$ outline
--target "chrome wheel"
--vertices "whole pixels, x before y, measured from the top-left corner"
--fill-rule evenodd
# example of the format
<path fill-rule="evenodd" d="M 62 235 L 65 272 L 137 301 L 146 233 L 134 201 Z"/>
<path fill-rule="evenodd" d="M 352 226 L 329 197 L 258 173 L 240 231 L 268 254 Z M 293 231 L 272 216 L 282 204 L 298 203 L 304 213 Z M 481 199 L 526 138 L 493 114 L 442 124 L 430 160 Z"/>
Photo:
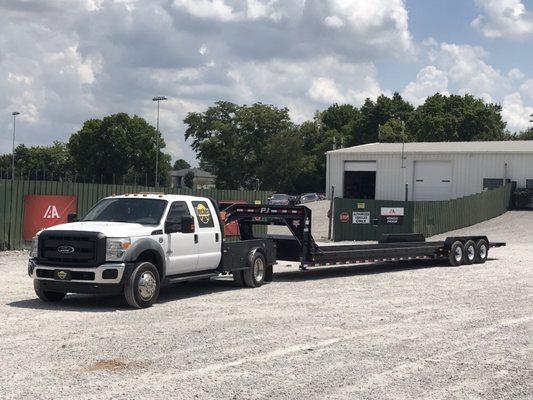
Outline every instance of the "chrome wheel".
<path fill-rule="evenodd" d="M 463 249 L 459 246 L 458 245 L 455 249 L 454 253 L 454 257 L 457 262 L 460 262 L 462 260 L 463 256 Z"/>
<path fill-rule="evenodd" d="M 487 256 L 487 246 L 484 244 L 482 244 L 479 248 L 479 255 L 481 259 L 485 259 Z"/>
<path fill-rule="evenodd" d="M 155 276 L 150 271 L 146 271 L 139 277 L 138 286 L 138 292 L 140 297 L 143 301 L 147 301 L 151 300 L 154 295 L 156 291 L 157 286 L 157 282 Z"/>
<path fill-rule="evenodd" d="M 265 265 L 263 259 L 259 257 L 255 259 L 253 267 L 253 271 L 254 277 L 257 282 L 262 282 L 264 278 L 265 270 Z"/>
<path fill-rule="evenodd" d="M 473 246 L 468 246 L 467 251 L 467 256 L 470 261 L 473 261 L 475 257 L 475 247 Z"/>

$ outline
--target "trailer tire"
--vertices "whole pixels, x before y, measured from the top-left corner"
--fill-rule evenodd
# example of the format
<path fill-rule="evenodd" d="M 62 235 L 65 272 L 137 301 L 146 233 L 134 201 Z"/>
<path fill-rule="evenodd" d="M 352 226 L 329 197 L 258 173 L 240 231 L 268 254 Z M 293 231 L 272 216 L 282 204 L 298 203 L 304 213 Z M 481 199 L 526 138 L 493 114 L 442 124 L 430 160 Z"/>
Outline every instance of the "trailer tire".
<path fill-rule="evenodd" d="M 264 282 L 267 266 L 266 260 L 262 252 L 256 251 L 253 255 L 250 263 L 250 267 L 243 271 L 243 275 L 244 281 L 245 286 L 253 288 L 261 286 Z"/>
<path fill-rule="evenodd" d="M 464 260 L 464 249 L 463 245 L 460 241 L 456 241 L 451 245 L 448 260 L 449 258 L 449 264 L 452 266 L 459 266 L 463 264 Z"/>
<path fill-rule="evenodd" d="M 232 272 L 233 278 L 233 280 L 237 286 L 244 286 L 244 282 L 243 271 L 241 270 L 237 270 L 239 271 L 234 271 Z"/>
<path fill-rule="evenodd" d="M 38 280 L 34 280 L 34 289 L 36 294 L 39 299 L 45 302 L 57 302 L 61 301 L 65 297 L 67 293 L 61 292 L 55 292 L 43 290 L 40 286 L 40 284 Z"/>
<path fill-rule="evenodd" d="M 474 263 L 480 264 L 484 263 L 487 259 L 489 250 L 489 246 L 488 242 L 484 239 L 479 239 L 481 240 L 478 240 L 475 246 L 476 251 L 475 252 L 475 256 Z"/>
<path fill-rule="evenodd" d="M 472 240 L 468 240 L 463 244 L 464 250 L 464 264 L 471 264 L 475 261 L 476 255 L 476 243 Z"/>
<path fill-rule="evenodd" d="M 138 309 L 151 307 L 157 300 L 160 289 L 160 277 L 156 267 L 151 262 L 140 262 L 135 267 L 132 273 L 125 283 L 124 288 L 124 293 L 127 303 L 133 308 L 137 308 Z"/>

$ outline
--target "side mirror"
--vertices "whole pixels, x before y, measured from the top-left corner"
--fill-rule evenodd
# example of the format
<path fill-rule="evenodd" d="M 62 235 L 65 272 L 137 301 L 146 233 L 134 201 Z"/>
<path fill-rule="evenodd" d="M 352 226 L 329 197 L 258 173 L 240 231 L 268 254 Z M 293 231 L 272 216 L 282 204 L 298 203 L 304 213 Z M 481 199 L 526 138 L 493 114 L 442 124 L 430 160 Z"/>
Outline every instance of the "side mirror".
<path fill-rule="evenodd" d="M 185 216 L 187 217 L 182 217 L 181 224 L 181 232 L 184 233 L 191 233 L 195 232 L 195 228 L 194 219 L 192 216 Z"/>
<path fill-rule="evenodd" d="M 78 221 L 78 218 L 76 213 L 69 213 L 67 217 L 68 224 L 69 223 Z"/>
<path fill-rule="evenodd" d="M 168 234 L 179 232 L 180 232 L 181 226 L 180 222 L 166 221 L 164 227 L 165 233 Z"/>

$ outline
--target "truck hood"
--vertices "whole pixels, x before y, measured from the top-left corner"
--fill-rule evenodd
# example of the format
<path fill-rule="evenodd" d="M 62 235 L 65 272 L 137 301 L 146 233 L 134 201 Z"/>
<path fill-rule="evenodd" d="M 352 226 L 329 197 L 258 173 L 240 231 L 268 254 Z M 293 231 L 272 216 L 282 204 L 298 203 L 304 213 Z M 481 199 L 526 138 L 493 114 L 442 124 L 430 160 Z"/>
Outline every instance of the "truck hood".
<path fill-rule="evenodd" d="M 80 221 L 71 223 L 57 225 L 46 229 L 48 231 L 60 230 L 65 231 L 77 231 L 96 232 L 100 232 L 109 237 L 128 237 L 149 235 L 159 227 L 152 225 L 145 225 L 134 223 L 112 222 L 86 221 Z"/>

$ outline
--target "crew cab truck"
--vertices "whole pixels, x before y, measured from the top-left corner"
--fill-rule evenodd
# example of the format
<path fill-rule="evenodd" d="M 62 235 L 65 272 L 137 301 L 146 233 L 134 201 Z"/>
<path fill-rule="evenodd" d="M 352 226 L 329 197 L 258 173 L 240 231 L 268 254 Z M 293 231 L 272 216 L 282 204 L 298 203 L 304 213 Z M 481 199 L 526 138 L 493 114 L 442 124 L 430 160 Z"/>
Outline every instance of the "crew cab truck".
<path fill-rule="evenodd" d="M 35 292 L 40 299 L 47 302 L 58 302 L 68 293 L 123 294 L 131 308 L 147 308 L 157 300 L 161 286 L 177 282 L 205 279 L 223 274 L 231 274 L 238 284 L 249 287 L 257 287 L 272 280 L 272 267 L 276 259 L 275 243 L 271 239 L 256 238 L 231 242 L 224 241 L 224 227 L 220 221 L 217 203 L 209 198 L 189 196 L 140 193 L 108 197 L 101 200 L 79 222 L 76 215 L 69 215 L 69 223 L 59 225 L 43 230 L 33 239 L 28 268 L 28 274 L 33 278 Z"/>

